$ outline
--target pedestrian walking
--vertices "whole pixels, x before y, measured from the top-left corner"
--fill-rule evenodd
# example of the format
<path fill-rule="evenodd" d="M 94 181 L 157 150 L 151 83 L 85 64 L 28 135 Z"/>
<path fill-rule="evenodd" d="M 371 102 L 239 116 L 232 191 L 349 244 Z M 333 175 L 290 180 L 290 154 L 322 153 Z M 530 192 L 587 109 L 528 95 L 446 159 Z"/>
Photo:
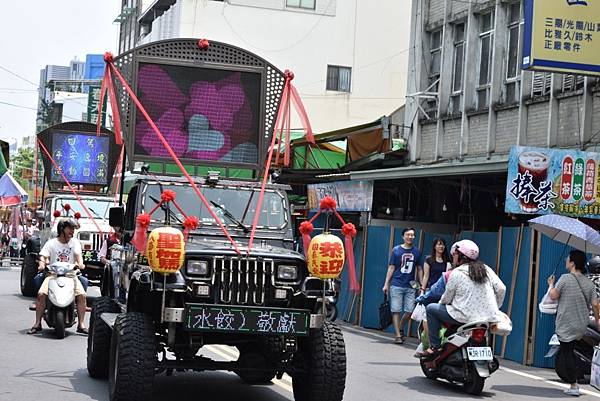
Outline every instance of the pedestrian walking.
<path fill-rule="evenodd" d="M 555 276 L 551 275 L 547 280 L 549 288 L 549 295 L 552 300 L 558 301 L 555 329 L 560 344 L 560 348 L 557 358 L 562 360 L 556 364 L 564 368 L 562 374 L 571 387 L 563 392 L 568 395 L 577 396 L 581 394 L 576 381 L 580 375 L 579 368 L 574 352 L 575 343 L 582 338 L 590 321 L 589 311 L 591 305 L 596 325 L 600 328 L 600 306 L 593 282 L 585 274 L 586 256 L 582 251 L 572 250 L 566 258 L 565 265 L 568 274 L 563 274 L 555 285 Z"/>
<path fill-rule="evenodd" d="M 415 280 L 415 272 L 419 267 L 419 263 L 421 256 L 420 251 L 413 245 L 416 232 L 414 228 L 405 228 L 402 232 L 403 243 L 393 248 L 389 259 L 388 268 L 383 288 L 383 292 L 389 297 L 395 335 L 394 343 L 402 344 L 405 338 L 403 328 L 410 318 L 415 305 L 415 286 L 418 286 Z"/>

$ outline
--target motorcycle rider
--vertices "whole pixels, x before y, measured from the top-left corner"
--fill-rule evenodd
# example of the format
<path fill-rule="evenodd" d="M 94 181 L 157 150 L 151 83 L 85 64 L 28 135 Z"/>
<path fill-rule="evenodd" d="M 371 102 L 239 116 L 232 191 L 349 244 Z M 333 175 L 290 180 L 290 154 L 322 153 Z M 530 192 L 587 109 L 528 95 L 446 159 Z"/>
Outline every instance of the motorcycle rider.
<path fill-rule="evenodd" d="M 577 382 L 579 374 L 579 367 L 574 352 L 574 348 L 578 340 L 584 336 L 589 322 L 589 316 L 590 304 L 593 310 L 596 326 L 600 329 L 600 306 L 593 282 L 585 276 L 586 254 L 578 250 L 571 250 L 564 263 L 568 274 L 562 274 L 555 286 L 555 275 L 548 276 L 549 295 L 552 300 L 558 301 L 556 317 L 556 334 L 560 343 L 560 349 L 556 358 L 559 365 L 564 367 L 564 374 L 566 381 L 570 384 L 570 388 L 564 391 L 566 395 L 579 396 L 580 392 Z"/>
<path fill-rule="evenodd" d="M 443 322 L 453 325 L 460 325 L 472 322 L 495 322 L 499 320 L 499 305 L 502 305 L 506 291 L 506 287 L 492 269 L 479 260 L 479 248 L 472 240 L 462 240 L 455 243 L 451 248 L 452 261 L 455 267 L 447 282 L 445 291 L 439 302 L 430 304 L 426 307 L 429 330 L 430 348 L 425 352 L 428 356 L 437 354 L 440 350 L 440 341 L 439 332 Z"/>
<path fill-rule="evenodd" d="M 78 239 L 73 238 L 74 232 L 79 224 L 74 220 L 70 218 L 59 221 L 57 227 L 57 237 L 47 241 L 40 252 L 40 256 L 38 270 L 43 271 L 46 265 L 58 262 L 66 262 L 71 264 L 75 264 L 81 269 L 86 268 L 83 262 L 81 245 Z M 48 296 L 48 286 L 50 277 L 46 277 L 43 282 L 38 292 L 36 308 L 36 316 L 34 325 L 26 334 L 34 334 L 42 331 L 42 318 L 46 308 L 46 300 Z M 86 294 L 79 278 L 73 278 L 75 285 L 75 293 L 78 318 L 78 327 L 76 331 L 83 334 L 88 334 L 88 330 L 85 326 L 84 320 L 86 308 Z"/>

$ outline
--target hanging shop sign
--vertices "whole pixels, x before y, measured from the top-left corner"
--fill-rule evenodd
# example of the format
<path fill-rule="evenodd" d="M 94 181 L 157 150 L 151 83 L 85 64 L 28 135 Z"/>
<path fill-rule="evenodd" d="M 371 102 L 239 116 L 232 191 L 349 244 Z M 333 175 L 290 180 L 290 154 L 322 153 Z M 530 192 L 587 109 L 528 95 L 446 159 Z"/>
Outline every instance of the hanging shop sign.
<path fill-rule="evenodd" d="M 99 85 L 90 85 L 88 94 L 87 115 L 87 121 L 93 124 L 97 124 L 99 112 L 99 107 L 101 88 Z M 106 97 L 104 100 L 101 125 L 104 126 L 106 125 Z"/>
<path fill-rule="evenodd" d="M 594 75 L 600 75 L 600 54 L 597 50 L 600 43 L 600 2 L 591 0 L 524 0 L 524 12 L 525 26 L 523 50 L 523 69 L 538 70 Z"/>
<path fill-rule="evenodd" d="M 572 150 L 526 147 L 513 147 L 510 152 L 507 183 L 505 209 L 506 213 L 525 214 L 557 214 L 593 218 L 600 218 L 600 153 L 587 152 Z"/>
<path fill-rule="evenodd" d="M 332 197 L 337 203 L 337 210 L 346 212 L 353 211 L 371 211 L 373 199 L 373 181 L 369 180 L 363 181 L 343 181 L 313 184 L 308 184 L 308 205 L 309 209 L 315 211 L 319 210 L 319 202 L 326 196 Z"/>

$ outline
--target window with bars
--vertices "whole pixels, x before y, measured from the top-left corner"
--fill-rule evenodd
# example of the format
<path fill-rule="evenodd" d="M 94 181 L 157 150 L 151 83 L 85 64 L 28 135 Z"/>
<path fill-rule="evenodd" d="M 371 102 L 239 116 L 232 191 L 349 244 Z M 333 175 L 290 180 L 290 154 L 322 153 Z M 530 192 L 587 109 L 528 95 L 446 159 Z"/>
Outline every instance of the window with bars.
<path fill-rule="evenodd" d="M 520 34 L 523 25 L 523 21 L 521 11 L 521 2 L 516 3 L 511 3 L 507 5 L 508 22 L 507 31 L 506 71 L 505 90 L 505 103 L 513 103 L 518 102 L 520 93 Z"/>
<path fill-rule="evenodd" d="M 442 31 L 440 28 L 439 30 L 433 31 L 429 33 L 429 40 L 430 58 L 428 78 L 428 92 L 438 92 L 439 88 L 439 82 L 441 67 L 442 35 Z M 437 111 L 437 98 L 429 98 L 427 101 L 427 111 L 435 114 Z"/>
<path fill-rule="evenodd" d="M 494 12 L 488 12 L 490 13 L 481 14 L 479 18 L 479 51 L 479 76 L 476 90 L 477 92 L 477 108 L 482 109 L 487 108 L 489 104 L 491 81 L 492 60 L 494 37 Z"/>
<path fill-rule="evenodd" d="M 314 10 L 315 6 L 316 0 L 286 0 L 286 6 L 289 7 L 299 8 L 306 9 Z"/>
<path fill-rule="evenodd" d="M 326 90 L 336 91 L 343 92 L 350 92 L 351 84 L 351 68 L 342 66 L 328 65 L 327 69 L 327 73 Z"/>
<path fill-rule="evenodd" d="M 551 86 L 552 74 L 545 72 L 539 72 L 535 71 L 533 77 L 532 82 L 532 86 L 531 97 L 537 97 L 549 95 Z"/>
<path fill-rule="evenodd" d="M 462 91 L 463 79 L 464 59 L 465 47 L 465 23 L 459 23 L 454 26 L 454 58 L 453 69 L 452 92 L 454 93 Z"/>
<path fill-rule="evenodd" d="M 584 76 L 569 74 L 565 74 L 561 77 L 563 78 L 562 87 L 562 93 L 573 92 L 583 88 L 584 82 Z"/>

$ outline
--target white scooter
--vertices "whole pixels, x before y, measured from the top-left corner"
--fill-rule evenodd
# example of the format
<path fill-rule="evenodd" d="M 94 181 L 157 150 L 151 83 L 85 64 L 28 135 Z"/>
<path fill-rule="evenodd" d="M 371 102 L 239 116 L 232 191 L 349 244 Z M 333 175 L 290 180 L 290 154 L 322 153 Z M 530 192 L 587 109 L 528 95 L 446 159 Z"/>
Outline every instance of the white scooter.
<path fill-rule="evenodd" d="M 54 328 L 56 337 L 60 339 L 64 338 L 66 329 L 72 326 L 76 323 L 77 315 L 75 297 L 75 284 L 73 279 L 77 279 L 77 272 L 76 265 L 63 262 L 57 262 L 50 265 L 47 269 L 50 277 L 49 284 L 48 298 L 46 304 L 46 308 L 43 317 L 49 327 Z"/>

